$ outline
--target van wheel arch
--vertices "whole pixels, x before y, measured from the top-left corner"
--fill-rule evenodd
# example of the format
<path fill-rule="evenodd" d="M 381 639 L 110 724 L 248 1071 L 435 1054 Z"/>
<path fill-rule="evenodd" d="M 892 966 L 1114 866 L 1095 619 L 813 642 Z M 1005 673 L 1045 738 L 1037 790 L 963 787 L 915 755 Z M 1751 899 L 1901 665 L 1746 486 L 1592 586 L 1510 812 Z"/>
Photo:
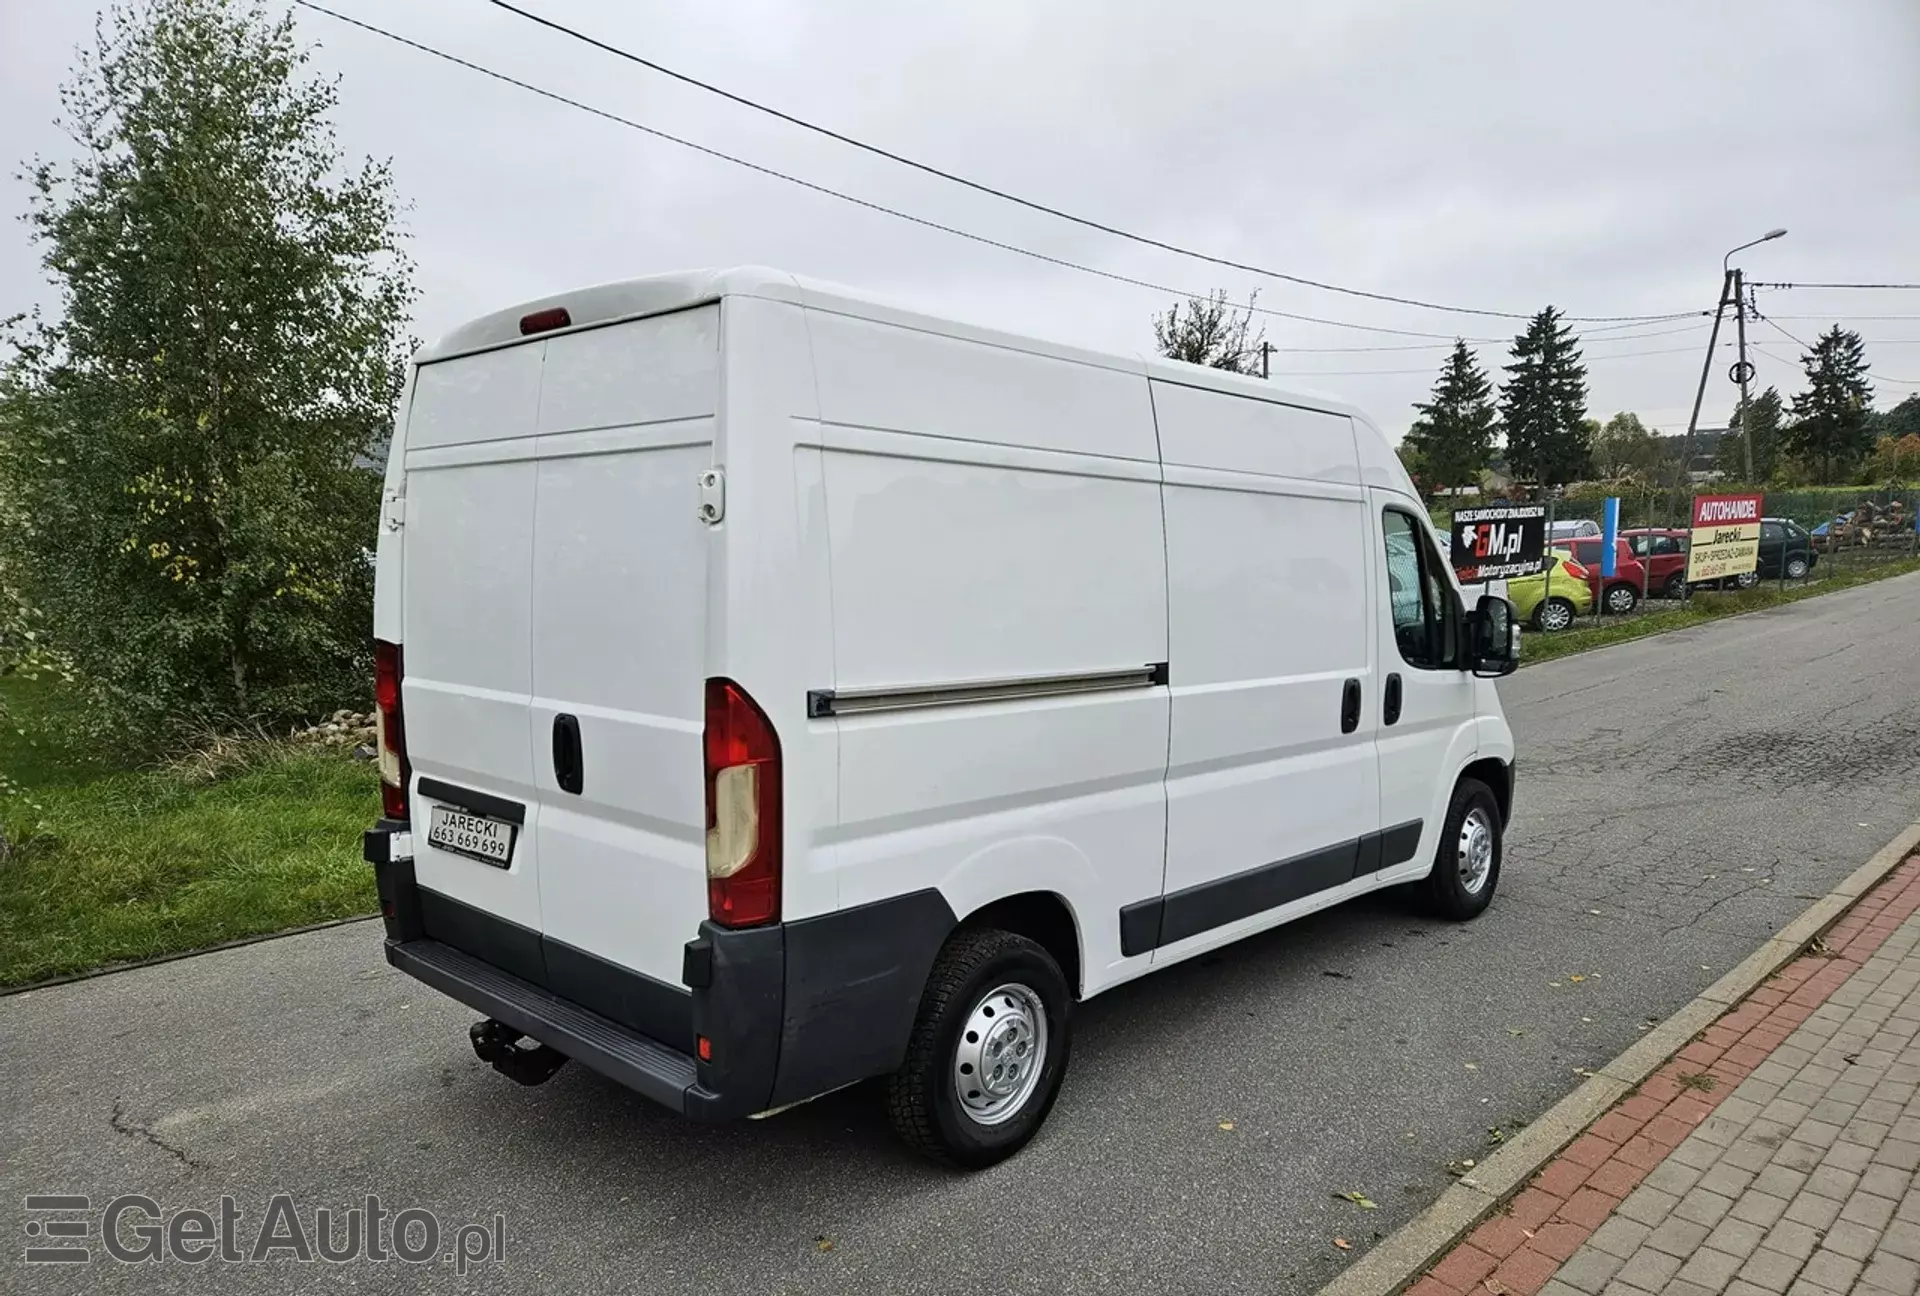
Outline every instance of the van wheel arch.
<path fill-rule="evenodd" d="M 1083 995 L 1081 941 L 1076 916 L 1066 900 L 1055 892 L 1029 892 L 998 899 L 966 915 L 959 925 L 960 930 L 998 929 L 1023 936 L 1041 946 L 1058 964 L 1075 999 Z"/>
<path fill-rule="evenodd" d="M 1510 823 L 1513 799 L 1513 778 L 1511 764 L 1496 758 L 1489 757 L 1477 760 L 1467 765 L 1460 773 L 1455 782 L 1454 792 L 1462 780 L 1475 780 L 1489 787 L 1498 805 L 1503 829 Z"/>

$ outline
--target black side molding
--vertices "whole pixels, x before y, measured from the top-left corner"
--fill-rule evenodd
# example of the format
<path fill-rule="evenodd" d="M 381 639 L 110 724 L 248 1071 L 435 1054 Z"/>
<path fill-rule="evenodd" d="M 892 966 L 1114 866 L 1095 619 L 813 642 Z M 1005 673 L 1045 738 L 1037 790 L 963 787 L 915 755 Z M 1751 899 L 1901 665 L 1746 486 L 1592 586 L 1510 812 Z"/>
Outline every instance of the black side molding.
<path fill-rule="evenodd" d="M 525 823 L 525 805 L 488 793 L 462 787 L 433 778 L 422 776 L 416 785 L 421 796 L 455 806 L 473 813 L 521 826 Z"/>
<path fill-rule="evenodd" d="M 1413 821 L 1376 833 L 1122 907 L 1119 914 L 1122 955 L 1130 958 L 1349 882 L 1359 876 L 1412 860 L 1421 837 L 1422 821 Z"/>

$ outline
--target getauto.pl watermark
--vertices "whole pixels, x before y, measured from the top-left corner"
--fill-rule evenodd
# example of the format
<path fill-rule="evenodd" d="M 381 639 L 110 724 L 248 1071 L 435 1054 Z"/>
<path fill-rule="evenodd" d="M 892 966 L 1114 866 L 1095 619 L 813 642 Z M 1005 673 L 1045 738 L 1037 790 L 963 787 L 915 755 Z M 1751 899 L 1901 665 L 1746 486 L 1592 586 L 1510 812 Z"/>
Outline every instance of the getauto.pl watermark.
<path fill-rule="evenodd" d="M 270 1196 L 262 1209 L 245 1211 L 232 1196 L 222 1196 L 211 1210 L 192 1207 L 165 1208 L 149 1195 L 123 1194 L 100 1203 L 83 1194 L 38 1194 L 25 1197 L 25 1263 L 37 1265 L 85 1264 L 100 1256 L 122 1263 L 235 1264 L 292 1261 L 311 1263 L 398 1262 L 415 1265 L 445 1264 L 458 1274 L 505 1259 L 505 1216 L 496 1213 L 488 1223 L 454 1223 L 418 1206 L 391 1212 L 375 1194 L 350 1207 L 318 1206 L 304 1212 L 289 1193 Z"/>

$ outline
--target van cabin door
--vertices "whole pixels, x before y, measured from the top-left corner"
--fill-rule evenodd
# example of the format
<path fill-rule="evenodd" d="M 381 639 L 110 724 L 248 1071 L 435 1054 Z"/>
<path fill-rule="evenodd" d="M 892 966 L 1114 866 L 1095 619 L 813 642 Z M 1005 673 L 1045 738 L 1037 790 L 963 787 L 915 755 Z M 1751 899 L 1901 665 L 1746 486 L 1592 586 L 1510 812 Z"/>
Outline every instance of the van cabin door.
<path fill-rule="evenodd" d="M 1436 853 L 1456 770 L 1448 766 L 1462 757 L 1455 738 L 1475 717 L 1475 679 L 1458 665 L 1464 632 L 1463 603 L 1425 517 L 1414 501 L 1392 492 L 1369 489 L 1369 523 L 1377 558 L 1373 607 L 1377 620 L 1381 678 L 1376 699 L 1381 723 L 1377 743 L 1382 849 L 1377 866 L 1386 878 L 1422 875 Z"/>

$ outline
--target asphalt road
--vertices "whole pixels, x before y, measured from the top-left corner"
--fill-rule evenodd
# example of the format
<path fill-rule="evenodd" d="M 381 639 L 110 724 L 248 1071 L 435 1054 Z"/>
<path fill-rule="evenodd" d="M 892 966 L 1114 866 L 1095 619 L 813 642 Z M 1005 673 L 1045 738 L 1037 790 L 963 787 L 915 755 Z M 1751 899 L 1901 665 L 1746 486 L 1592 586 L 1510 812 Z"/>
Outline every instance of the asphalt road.
<path fill-rule="evenodd" d="M 1376 896 L 1111 993 L 1084 1008 L 1066 1089 L 1043 1135 L 1009 1165 L 968 1177 L 928 1168 L 895 1147 L 871 1091 L 851 1090 L 769 1120 L 715 1129 L 688 1126 L 576 1066 L 539 1089 L 521 1089 L 476 1063 L 464 1038 L 471 1014 L 383 965 L 377 925 L 356 924 L 0 1000 L 0 1195 L 144 1192 L 166 1211 L 236 1197 L 247 1239 L 276 1190 L 293 1194 L 303 1217 L 377 1193 L 390 1211 L 420 1206 L 452 1225 L 504 1215 L 507 1263 L 459 1278 L 447 1264 L 116 1265 L 25 1268 L 17 1254 L 0 1263 L 0 1291 L 312 1290 L 941 1293 L 1090 1291 L 1308 1293 L 1439 1193 L 1451 1161 L 1484 1155 L 1490 1128 L 1513 1129 L 1698 992 L 1920 814 L 1920 576 L 1912 576 L 1522 671 L 1502 685 L 1523 755 L 1507 872 L 1491 912 L 1463 928 L 1429 921 L 1398 896 Z M 1333 1196 L 1354 1189 L 1379 1203 L 1371 1212 Z"/>

